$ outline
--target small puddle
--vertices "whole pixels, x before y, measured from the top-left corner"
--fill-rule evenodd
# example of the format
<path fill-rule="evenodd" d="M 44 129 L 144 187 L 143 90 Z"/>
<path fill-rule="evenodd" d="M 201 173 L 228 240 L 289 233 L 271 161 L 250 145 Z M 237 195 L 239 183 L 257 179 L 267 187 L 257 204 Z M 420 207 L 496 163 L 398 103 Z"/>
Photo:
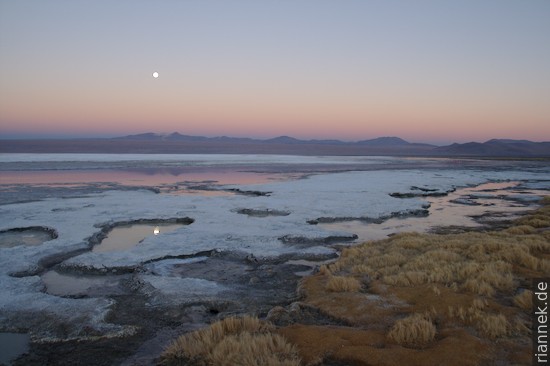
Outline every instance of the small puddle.
<path fill-rule="evenodd" d="M 23 333 L 0 333 L 0 365 L 8 365 L 18 357 L 25 353 L 29 351 L 30 335 Z"/>
<path fill-rule="evenodd" d="M 119 295 L 126 294 L 128 291 L 120 282 L 130 278 L 132 274 L 114 275 L 87 275 L 65 274 L 52 270 L 43 274 L 41 279 L 46 288 L 46 293 L 57 296 L 76 297 L 97 297 Z"/>
<path fill-rule="evenodd" d="M 30 228 L 22 228 L 12 229 L 0 232 L 0 248 L 9 248 L 22 245 L 31 246 L 35 246 L 40 245 L 57 237 L 55 230 L 37 227 L 32 227 Z"/>
<path fill-rule="evenodd" d="M 175 223 L 159 223 L 157 224 L 134 224 L 118 226 L 109 231 L 106 237 L 97 245 L 93 247 L 92 252 L 99 252 L 122 251 L 136 246 L 146 238 L 152 236 L 160 236 L 163 234 L 174 231 L 186 225 L 185 224 Z"/>

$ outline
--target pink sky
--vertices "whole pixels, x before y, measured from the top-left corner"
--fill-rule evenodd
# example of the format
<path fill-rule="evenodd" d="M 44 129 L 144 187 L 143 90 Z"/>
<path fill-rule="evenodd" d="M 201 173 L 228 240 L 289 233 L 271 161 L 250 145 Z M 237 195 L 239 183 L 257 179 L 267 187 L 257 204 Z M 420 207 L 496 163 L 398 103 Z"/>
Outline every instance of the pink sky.
<path fill-rule="evenodd" d="M 353 0 L 340 7 L 333 2 L 295 3 L 267 2 L 253 5 L 249 2 L 190 2 L 155 4 L 145 2 L 130 6 L 122 2 L 105 12 L 106 3 L 63 3 L 63 13 L 51 5 L 56 1 L 25 6 L 17 2 L 0 4 L 0 137 L 27 136 L 108 136 L 148 132 L 167 133 L 175 131 L 189 135 L 271 137 L 286 135 L 302 138 L 334 138 L 352 141 L 391 135 L 418 142 L 482 141 L 493 138 L 508 138 L 550 142 L 550 49 L 541 45 L 550 43 L 550 2 L 523 3 L 503 0 L 495 2 L 436 2 L 416 3 L 397 1 L 391 5 Z M 153 70 L 160 73 L 158 80 L 152 77 Z"/>

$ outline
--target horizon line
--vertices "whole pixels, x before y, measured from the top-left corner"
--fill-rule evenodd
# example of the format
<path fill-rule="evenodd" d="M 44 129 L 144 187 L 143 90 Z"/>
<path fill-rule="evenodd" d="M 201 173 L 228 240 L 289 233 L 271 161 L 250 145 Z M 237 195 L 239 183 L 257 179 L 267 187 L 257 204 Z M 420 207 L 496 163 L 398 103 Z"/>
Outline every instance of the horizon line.
<path fill-rule="evenodd" d="M 550 142 L 550 140 L 539 140 L 537 141 L 528 139 L 504 137 L 495 137 L 484 140 L 451 140 L 451 139 L 412 141 L 406 138 L 394 135 L 382 135 L 375 137 L 363 138 L 354 140 L 338 138 L 333 138 L 295 137 L 291 135 L 278 135 L 269 137 L 247 136 L 235 136 L 224 134 L 188 134 L 177 131 L 166 133 L 159 133 L 150 131 L 130 134 L 101 134 L 87 135 L 67 133 L 68 134 L 58 133 L 47 134 L 19 133 L 8 133 L 4 134 L 0 133 L 0 140 L 81 140 L 104 139 L 111 139 L 128 137 L 151 134 L 158 136 L 169 136 L 174 134 L 178 134 L 183 136 L 213 138 L 220 138 L 224 137 L 238 139 L 248 139 L 260 141 L 265 141 L 283 137 L 287 137 L 301 141 L 331 141 L 347 143 L 357 143 L 355 142 L 374 140 L 384 138 L 398 138 L 413 144 L 428 144 L 438 146 L 450 145 L 456 143 L 462 144 L 465 143 L 484 143 L 493 140 L 505 140 L 526 141 L 538 143 L 546 142 Z"/>

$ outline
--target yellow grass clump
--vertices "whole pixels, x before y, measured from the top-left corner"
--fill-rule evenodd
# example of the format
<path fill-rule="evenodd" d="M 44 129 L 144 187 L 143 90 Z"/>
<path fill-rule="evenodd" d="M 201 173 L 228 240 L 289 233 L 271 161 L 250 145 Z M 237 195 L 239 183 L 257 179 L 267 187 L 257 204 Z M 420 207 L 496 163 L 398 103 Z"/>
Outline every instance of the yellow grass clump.
<path fill-rule="evenodd" d="M 531 226 L 535 228 L 545 228 L 550 227 L 550 219 L 548 216 L 544 215 L 536 214 L 537 215 L 533 215 L 520 219 L 519 222 L 523 225 L 527 225 Z"/>
<path fill-rule="evenodd" d="M 533 304 L 532 300 L 533 292 L 529 290 L 525 290 L 520 293 L 520 294 L 516 295 L 513 299 L 514 304 L 520 308 L 527 311 L 531 311 L 532 309 Z"/>
<path fill-rule="evenodd" d="M 319 272 L 320 274 L 330 276 L 332 274 L 330 270 L 327 265 L 321 265 L 319 269 Z"/>
<path fill-rule="evenodd" d="M 411 347 L 422 347 L 434 340 L 436 332 L 436 327 L 432 322 L 423 315 L 419 314 L 414 314 L 406 318 L 396 321 L 388 333 L 388 338 L 393 341 L 401 345 Z"/>
<path fill-rule="evenodd" d="M 230 317 L 214 323 L 207 327 L 180 337 L 167 347 L 161 357 L 161 363 L 168 366 L 185 365 L 207 366 L 212 365 L 229 365 L 258 366 L 262 365 L 275 366 L 300 366 L 300 360 L 294 347 L 279 335 L 270 332 L 275 328 L 269 323 L 263 322 L 254 317 L 246 316 L 241 318 Z"/>
<path fill-rule="evenodd" d="M 490 338 L 496 338 L 504 336 L 508 333 L 509 324 L 505 316 L 501 314 L 496 315 L 492 314 L 493 315 L 488 315 L 481 318 L 478 327 L 482 334 Z"/>
<path fill-rule="evenodd" d="M 449 310 L 449 317 L 459 320 L 463 323 L 473 325 L 481 335 L 492 339 L 502 337 L 507 335 L 511 329 L 511 326 L 505 316 L 501 314 L 490 314 L 485 311 L 487 306 L 487 301 L 477 299 L 473 301 L 471 306 L 467 308 L 461 306 L 456 308 L 450 307 Z"/>
<path fill-rule="evenodd" d="M 326 289 L 331 292 L 358 292 L 361 288 L 361 282 L 354 277 L 340 276 L 332 276 L 329 280 L 326 285 Z"/>
<path fill-rule="evenodd" d="M 506 232 L 513 235 L 532 234 L 536 233 L 537 231 L 533 226 L 527 225 L 520 225 L 518 226 L 514 226 L 507 229 L 506 228 Z"/>
<path fill-rule="evenodd" d="M 521 267 L 527 270 L 542 271 L 550 271 L 550 260 L 537 255 L 538 251 L 550 251 L 550 244 L 545 236 L 523 234 L 530 231 L 521 225 L 518 236 L 506 231 L 484 233 L 474 232 L 444 235 L 403 233 L 379 242 L 369 243 L 345 251 L 339 260 L 329 266 L 331 274 L 352 273 L 381 279 L 385 284 L 393 286 L 416 286 L 426 284 L 439 284 L 486 296 L 492 296 L 498 291 L 512 291 L 516 285 L 512 271 L 514 267 Z M 424 246 L 418 246 L 421 241 Z"/>
<path fill-rule="evenodd" d="M 373 272 L 371 267 L 370 269 L 370 267 L 363 264 L 357 264 L 359 265 L 354 265 L 352 268 L 352 273 L 360 275 L 368 274 Z"/>
<path fill-rule="evenodd" d="M 281 336 L 277 334 L 253 334 L 245 332 L 237 335 L 231 335 L 223 338 L 220 342 L 212 351 L 211 357 L 212 365 L 226 366 L 241 365 L 249 365 L 296 366 L 300 364 L 295 348 L 290 344 Z"/>
<path fill-rule="evenodd" d="M 530 323 L 525 311 L 530 311 L 532 294 L 529 290 L 517 291 L 533 279 L 546 276 L 550 271 L 550 196 L 541 201 L 543 206 L 532 213 L 515 221 L 511 227 L 498 231 L 472 231 L 460 233 L 438 234 L 401 233 L 384 240 L 368 242 L 343 250 L 339 259 L 322 269 L 316 275 L 302 279 L 300 287 L 303 302 L 319 309 L 322 313 L 354 325 L 349 327 L 291 325 L 279 331 L 299 347 L 300 354 L 305 362 L 321 362 L 327 357 L 346 364 L 384 365 L 388 364 L 427 365 L 442 365 L 528 364 L 531 360 Z M 369 280 L 363 291 L 350 292 L 338 281 Z M 402 313 L 414 314 L 403 319 Z M 488 341 L 498 338 L 505 338 L 496 342 Z"/>

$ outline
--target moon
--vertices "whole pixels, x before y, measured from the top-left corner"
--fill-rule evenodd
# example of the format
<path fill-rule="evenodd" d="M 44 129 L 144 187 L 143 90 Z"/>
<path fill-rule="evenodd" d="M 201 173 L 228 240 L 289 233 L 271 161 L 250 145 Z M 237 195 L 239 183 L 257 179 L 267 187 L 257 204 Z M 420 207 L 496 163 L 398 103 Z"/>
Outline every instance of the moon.
<path fill-rule="evenodd" d="M 155 71 L 155 72 L 152 73 L 152 75 L 154 78 L 158 78 L 159 77 L 159 73 Z"/>

